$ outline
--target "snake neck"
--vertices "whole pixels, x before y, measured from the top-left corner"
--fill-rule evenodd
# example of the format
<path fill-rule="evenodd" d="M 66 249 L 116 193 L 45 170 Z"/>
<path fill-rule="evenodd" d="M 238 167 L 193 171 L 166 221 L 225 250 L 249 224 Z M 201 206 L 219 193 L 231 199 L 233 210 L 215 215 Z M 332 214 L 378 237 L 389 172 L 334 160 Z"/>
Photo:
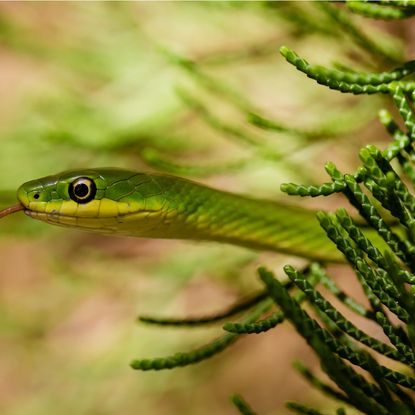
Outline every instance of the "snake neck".
<path fill-rule="evenodd" d="M 314 212 L 265 200 L 253 199 L 197 185 L 196 192 L 191 181 L 177 189 L 171 189 L 169 199 L 177 201 L 174 220 L 166 223 L 163 231 L 165 236 L 184 239 L 220 241 L 260 250 L 276 251 L 304 257 L 315 260 L 337 262 L 344 261 L 343 257 L 326 235 L 319 225 Z"/>

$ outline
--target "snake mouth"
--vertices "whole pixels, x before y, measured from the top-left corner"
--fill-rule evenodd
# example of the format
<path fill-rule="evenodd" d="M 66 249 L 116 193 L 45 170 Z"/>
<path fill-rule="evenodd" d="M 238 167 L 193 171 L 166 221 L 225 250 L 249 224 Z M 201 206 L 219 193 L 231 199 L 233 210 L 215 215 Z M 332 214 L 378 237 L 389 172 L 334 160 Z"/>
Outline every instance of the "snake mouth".
<path fill-rule="evenodd" d="M 154 220 L 160 221 L 159 211 L 151 210 L 141 210 L 137 212 L 132 212 L 120 215 L 116 215 L 103 217 L 99 216 L 91 217 L 62 214 L 57 210 L 49 212 L 41 212 L 25 208 L 24 213 L 33 219 L 56 226 L 73 228 L 96 233 L 111 235 L 117 234 L 131 235 L 130 222 L 138 224 L 139 233 L 137 230 L 136 234 L 142 236 L 148 233 L 151 237 L 150 229 L 154 227 Z"/>
<path fill-rule="evenodd" d="M 24 210 L 24 214 L 32 218 L 43 220 L 51 217 L 61 217 L 65 216 L 58 213 L 58 211 L 53 211 L 48 213 L 35 211 L 36 210 L 32 210 L 25 208 Z"/>
<path fill-rule="evenodd" d="M 33 219 L 40 220 L 40 221 L 54 224 L 61 224 L 61 219 L 64 215 L 59 214 L 57 211 L 53 212 L 53 211 L 48 213 L 35 211 L 36 210 L 32 210 L 25 208 L 24 210 L 24 214 L 29 217 Z M 70 218 L 69 215 L 68 218 Z"/>
<path fill-rule="evenodd" d="M 26 215 L 32 218 L 45 221 L 51 221 L 59 223 L 59 219 L 75 220 L 79 221 L 86 220 L 90 221 L 93 220 L 102 220 L 104 219 L 109 220 L 114 219 L 119 220 L 131 218 L 136 218 L 139 216 L 143 216 L 150 215 L 155 213 L 158 214 L 159 210 L 145 209 L 136 212 L 132 212 L 110 216 L 100 217 L 102 216 L 79 216 L 62 214 L 57 210 L 53 210 L 50 212 L 43 212 L 32 210 L 21 205 L 20 204 L 21 208 L 13 207 L 11 208 L 16 208 L 16 211 L 23 210 Z M 1 213 L 4 211 L 0 211 L 0 215 Z"/>

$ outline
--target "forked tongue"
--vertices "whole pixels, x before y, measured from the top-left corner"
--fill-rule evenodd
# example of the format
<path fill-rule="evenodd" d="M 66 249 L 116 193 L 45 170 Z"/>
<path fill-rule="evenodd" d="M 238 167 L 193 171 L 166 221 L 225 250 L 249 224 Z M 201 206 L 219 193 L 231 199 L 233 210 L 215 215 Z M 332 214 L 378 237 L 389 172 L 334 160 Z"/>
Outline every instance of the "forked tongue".
<path fill-rule="evenodd" d="M 0 210 L 0 219 L 8 215 L 16 212 L 21 211 L 25 209 L 23 205 L 19 203 L 19 204 L 14 205 L 6 208 L 2 210 Z"/>

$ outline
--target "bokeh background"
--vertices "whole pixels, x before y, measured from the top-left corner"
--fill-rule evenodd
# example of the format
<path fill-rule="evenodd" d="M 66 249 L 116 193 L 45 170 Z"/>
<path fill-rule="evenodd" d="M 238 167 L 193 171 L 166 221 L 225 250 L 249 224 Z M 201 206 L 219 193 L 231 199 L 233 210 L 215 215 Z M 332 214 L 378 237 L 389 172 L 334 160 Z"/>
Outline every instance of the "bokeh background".
<path fill-rule="evenodd" d="M 323 165 L 326 160 L 334 160 L 342 170 L 350 171 L 358 165 L 357 149 L 366 142 L 381 144 L 387 138 L 376 121 L 378 109 L 388 104 L 374 97 L 344 96 L 313 83 L 285 62 L 277 50 L 284 43 L 314 63 L 369 70 L 390 69 L 395 61 L 411 54 L 413 29 L 409 24 L 380 24 L 353 17 L 357 30 L 382 48 L 381 57 L 335 20 L 336 12 L 344 9 L 321 3 L 280 2 L 132 3 L 47 3 L 2 2 L 0 12 L 0 208 L 15 202 L 15 190 L 22 182 L 70 168 L 97 166 L 114 166 L 179 174 L 219 188 L 259 197 L 288 200 L 278 189 L 282 182 L 318 183 L 326 180 Z M 163 329 L 135 323 L 137 315 L 194 316 L 214 313 L 261 288 L 254 269 L 264 263 L 282 277 L 281 268 L 284 263 L 300 264 L 302 260 L 220 244 L 107 237 L 56 228 L 34 221 L 19 213 L 0 222 L 0 413 L 9 415 L 80 414 L 84 415 L 145 414 L 170 415 L 185 414 L 200 415 L 237 413 L 229 401 L 230 394 L 241 392 L 260 414 L 285 414 L 284 401 L 295 399 L 328 409 L 330 404 L 310 389 L 290 365 L 299 358 L 315 369 L 319 364 L 288 323 L 266 334 L 246 337 L 219 356 L 195 366 L 161 372 L 135 372 L 128 363 L 135 358 L 163 356 L 197 347 L 222 334 L 221 325 L 191 329 Z M 345 202 L 336 197 L 316 201 L 290 199 L 291 203 L 329 209 Z M 258 127 L 253 121 L 260 116 L 273 121 L 273 130 Z M 340 280 L 348 277 L 347 270 L 332 267 L 331 272 Z"/>

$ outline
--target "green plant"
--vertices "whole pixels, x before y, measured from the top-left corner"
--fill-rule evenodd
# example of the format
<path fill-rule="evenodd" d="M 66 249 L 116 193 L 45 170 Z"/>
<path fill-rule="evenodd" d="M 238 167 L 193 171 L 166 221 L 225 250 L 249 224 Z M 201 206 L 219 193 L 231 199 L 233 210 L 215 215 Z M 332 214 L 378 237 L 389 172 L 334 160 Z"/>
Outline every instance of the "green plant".
<path fill-rule="evenodd" d="M 318 219 L 327 235 L 344 255 L 354 271 L 368 299 L 368 306 L 364 306 L 343 292 L 320 264 L 311 264 L 300 271 L 288 265 L 283 269 L 290 280 L 283 285 L 271 272 L 262 267 L 257 271 L 266 289 L 253 297 L 215 316 L 193 319 L 173 319 L 141 317 L 141 321 L 158 325 L 191 326 L 217 322 L 252 308 L 240 323 L 225 323 L 224 330 L 230 333 L 196 350 L 163 358 L 137 360 L 132 363 L 133 368 L 143 370 L 161 370 L 192 364 L 208 358 L 229 346 L 242 334 L 259 333 L 273 328 L 285 320 L 289 320 L 318 356 L 323 370 L 336 385 L 336 389 L 322 381 L 300 363 L 296 368 L 311 384 L 342 404 L 367 414 L 414 414 L 415 404 L 411 391 L 415 390 L 415 300 L 414 296 L 415 274 L 415 198 L 410 189 L 415 183 L 414 157 L 415 115 L 413 108 L 415 97 L 415 82 L 410 79 L 415 70 L 415 60 L 398 65 L 399 58 L 389 50 L 374 44 L 357 29 L 341 10 L 323 3 L 321 7 L 356 40 L 358 44 L 373 53 L 379 67 L 385 63 L 397 65 L 392 71 L 365 73 L 360 71 L 333 69 L 311 65 L 286 46 L 279 49 L 286 60 L 311 79 L 334 90 L 355 94 L 387 94 L 391 96 L 402 119 L 405 129 L 400 128 L 388 111 L 382 110 L 378 116 L 392 138 L 391 144 L 382 151 L 370 144 L 360 151 L 361 167 L 353 174 L 342 174 L 332 162 L 325 165 L 331 181 L 318 186 L 285 184 L 280 188 L 287 194 L 299 196 L 326 196 L 341 192 L 357 210 L 366 224 L 377 231 L 378 238 L 375 242 L 366 238 L 364 227 L 356 222 L 344 208 L 333 213 L 319 212 Z M 397 19 L 409 17 L 415 14 L 415 3 L 411 1 L 390 1 L 369 2 L 346 2 L 350 11 L 374 18 Z M 380 327 L 388 339 L 388 344 L 367 334 L 336 309 L 316 287 L 320 282 L 354 313 L 370 320 Z M 198 110 L 208 123 L 252 145 L 257 143 L 236 130 L 225 126 L 212 117 L 204 106 L 185 93 L 182 99 Z M 281 130 L 315 139 L 319 134 L 307 134 L 265 119 L 244 106 L 252 123 L 265 129 Z M 292 402 L 286 405 L 296 413 L 319 415 L 319 411 Z M 233 402 L 242 414 L 255 413 L 239 395 L 233 397 Z M 378 363 L 374 352 L 400 363 L 400 370 Z M 179 61 L 196 76 L 201 76 L 192 64 Z M 305 301 L 317 315 L 318 320 L 300 304 Z M 265 317 L 261 317 L 275 305 L 280 309 Z M 157 156 L 149 153 L 147 159 L 157 162 Z M 345 408 L 339 407 L 336 414 L 346 414 Z"/>

